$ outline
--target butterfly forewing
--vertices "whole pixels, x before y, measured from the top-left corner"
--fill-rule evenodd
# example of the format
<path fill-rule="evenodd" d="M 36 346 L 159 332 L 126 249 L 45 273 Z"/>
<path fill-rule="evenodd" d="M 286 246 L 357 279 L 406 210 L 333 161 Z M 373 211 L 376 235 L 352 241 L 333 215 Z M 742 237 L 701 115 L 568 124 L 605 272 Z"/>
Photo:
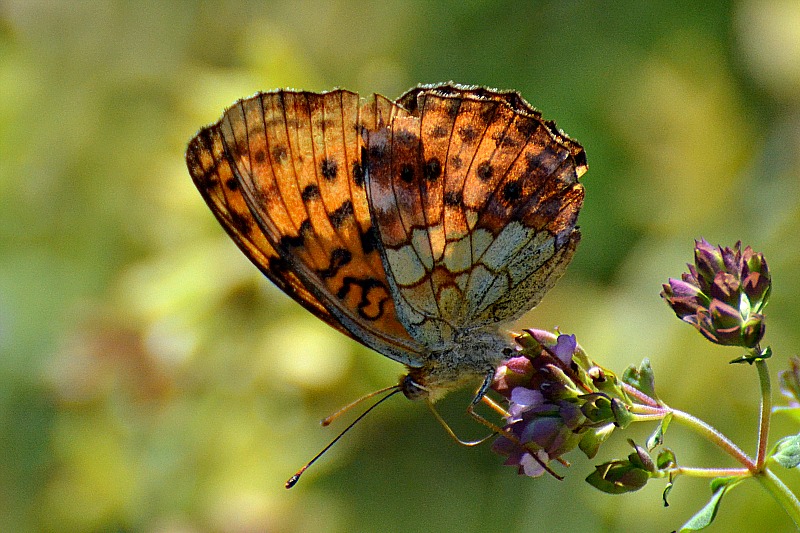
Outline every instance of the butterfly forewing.
<path fill-rule="evenodd" d="M 221 224 L 250 260 L 270 279 L 280 288 L 317 316 L 328 322 L 349 335 L 350 333 L 335 322 L 327 310 L 303 285 L 297 276 L 288 270 L 288 266 L 269 242 L 252 216 L 245 202 L 231 166 L 224 152 L 222 141 L 218 129 L 205 129 L 192 140 L 187 151 L 187 164 L 194 182 L 214 214 Z"/>
<path fill-rule="evenodd" d="M 360 115 L 372 120 L 384 114 L 389 121 L 394 110 L 375 100 L 366 103 L 367 113 L 362 112 L 358 96 L 345 90 L 320 94 L 280 91 L 261 94 L 239 102 L 225 113 L 221 121 L 198 134 L 220 136 L 224 155 L 231 164 L 231 174 L 247 210 L 239 215 L 258 227 L 266 242 L 265 248 L 277 254 L 280 260 L 271 262 L 251 253 L 236 239 L 254 262 L 283 288 L 287 285 L 286 275 L 304 291 L 286 291 L 306 306 L 320 307 L 327 312 L 321 318 L 377 351 L 412 366 L 419 364 L 415 355 L 420 349 L 396 318 L 394 305 L 371 227 L 361 173 L 356 170 L 361 154 Z M 203 146 L 193 142 L 186 159 L 206 158 Z M 225 203 L 211 202 L 214 212 L 229 209 Z M 287 267 L 279 272 L 275 267 L 279 265 Z M 348 148 L 347 142 L 359 144 Z"/>

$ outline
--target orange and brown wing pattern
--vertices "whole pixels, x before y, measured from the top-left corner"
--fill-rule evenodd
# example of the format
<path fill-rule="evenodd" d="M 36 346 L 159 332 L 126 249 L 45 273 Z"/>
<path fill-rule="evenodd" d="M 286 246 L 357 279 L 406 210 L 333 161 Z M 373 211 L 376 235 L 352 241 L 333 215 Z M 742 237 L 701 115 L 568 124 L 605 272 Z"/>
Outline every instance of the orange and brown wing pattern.
<path fill-rule="evenodd" d="M 221 138 L 218 130 L 209 128 L 203 130 L 191 140 L 186 155 L 188 168 L 196 186 L 222 226 L 250 260 L 270 279 L 286 293 L 302 304 L 310 311 L 327 322 L 332 322 L 330 314 L 318 300 L 305 289 L 301 281 L 292 273 L 263 233 L 247 207 L 232 168 L 225 155 Z M 350 335 L 339 326 L 339 329 Z"/>
<path fill-rule="evenodd" d="M 394 303 L 378 250 L 377 235 L 370 218 L 365 189 L 361 130 L 390 120 L 400 109 L 385 98 L 376 96 L 363 103 L 356 93 L 339 90 L 321 94 L 290 91 L 265 92 L 238 102 L 226 112 L 220 122 L 201 131 L 191 143 L 186 158 L 196 184 L 223 225 L 247 255 L 271 279 L 288 294 L 330 324 L 385 355 L 412 366 L 421 364 L 415 355 L 420 349 L 397 318 Z"/>
<path fill-rule="evenodd" d="M 385 249 L 384 260 L 390 284 L 394 287 L 399 316 L 413 337 L 428 344 L 452 341 L 455 332 L 511 320 L 533 307 L 564 271 L 580 238 L 575 225 L 584 194 L 578 178 L 586 169 L 584 150 L 546 121 L 517 94 L 451 85 L 416 88 L 398 100 L 410 113 L 367 135 L 368 191 L 373 218 Z"/>

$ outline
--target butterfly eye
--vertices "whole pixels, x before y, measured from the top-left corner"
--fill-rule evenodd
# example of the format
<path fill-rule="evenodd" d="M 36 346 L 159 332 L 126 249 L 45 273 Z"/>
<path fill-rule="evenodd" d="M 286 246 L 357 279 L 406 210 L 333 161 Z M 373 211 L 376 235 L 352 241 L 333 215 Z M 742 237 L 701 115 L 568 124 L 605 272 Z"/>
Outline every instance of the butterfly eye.
<path fill-rule="evenodd" d="M 402 378 L 400 385 L 400 388 L 405 396 L 410 400 L 414 400 L 422 398 L 428 395 L 429 392 L 427 388 L 413 380 L 411 376 L 407 375 Z"/>
<path fill-rule="evenodd" d="M 502 350 L 502 354 L 507 357 L 512 355 L 514 351 L 512 348 L 508 347 L 507 347 Z"/>

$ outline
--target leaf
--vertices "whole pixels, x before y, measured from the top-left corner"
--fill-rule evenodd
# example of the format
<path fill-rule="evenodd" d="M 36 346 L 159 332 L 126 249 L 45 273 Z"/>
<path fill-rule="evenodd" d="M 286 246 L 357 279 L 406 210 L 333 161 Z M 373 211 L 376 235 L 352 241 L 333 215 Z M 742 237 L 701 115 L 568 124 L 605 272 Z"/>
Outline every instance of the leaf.
<path fill-rule="evenodd" d="M 664 490 L 662 494 L 662 497 L 664 504 L 665 507 L 669 507 L 668 498 L 668 497 L 674 486 L 674 482 L 673 481 L 669 481 Z"/>
<path fill-rule="evenodd" d="M 616 427 L 614 424 L 608 424 L 598 428 L 591 428 L 584 433 L 579 443 L 580 450 L 590 459 L 596 455 L 600 447 L 609 437 Z"/>
<path fill-rule="evenodd" d="M 729 364 L 737 364 L 746 363 L 751 364 L 759 360 L 764 360 L 770 358 L 772 355 L 772 350 L 770 346 L 768 346 L 759 353 L 750 352 L 735 359 L 730 361 Z"/>
<path fill-rule="evenodd" d="M 656 399 L 655 386 L 655 378 L 649 359 L 645 358 L 637 369 L 631 365 L 623 372 L 622 380 L 629 385 L 634 387 L 651 398 Z"/>
<path fill-rule="evenodd" d="M 645 486 L 650 477 L 648 472 L 636 466 L 632 465 L 630 461 L 624 460 L 619 460 L 596 466 L 596 470 L 586 478 L 586 481 L 597 489 L 609 494 L 622 494 L 638 490 Z"/>
<path fill-rule="evenodd" d="M 616 399 L 612 399 L 610 404 L 616 423 L 620 428 L 624 429 L 634 421 L 634 416 L 628 409 L 626 405 Z"/>
<path fill-rule="evenodd" d="M 712 481 L 711 485 L 713 492 L 712 496 L 708 503 L 686 523 L 682 527 L 679 531 L 697 531 L 703 529 L 712 523 L 716 516 L 723 496 L 732 488 L 743 480 L 739 477 L 728 477 L 724 478 L 716 478 Z"/>
<path fill-rule="evenodd" d="M 666 468 L 670 468 L 677 465 L 676 457 L 673 451 L 665 447 L 658 455 L 656 461 L 657 469 L 662 470 Z"/>
<path fill-rule="evenodd" d="M 663 443 L 664 435 L 673 417 L 671 413 L 665 416 L 647 440 L 645 444 L 648 450 L 651 451 L 656 447 Z"/>
<path fill-rule="evenodd" d="M 775 446 L 775 451 L 772 456 L 775 461 L 782 466 L 788 469 L 797 467 L 800 463 L 800 435 L 796 435 L 782 438 Z"/>

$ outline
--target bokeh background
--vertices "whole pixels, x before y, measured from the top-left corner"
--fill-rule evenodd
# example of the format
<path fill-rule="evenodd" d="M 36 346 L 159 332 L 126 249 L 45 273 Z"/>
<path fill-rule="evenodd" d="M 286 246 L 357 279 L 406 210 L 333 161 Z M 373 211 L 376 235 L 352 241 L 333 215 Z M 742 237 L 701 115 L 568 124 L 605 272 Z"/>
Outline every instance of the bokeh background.
<path fill-rule="evenodd" d="M 419 82 L 453 81 L 517 90 L 586 147 L 589 160 L 581 246 L 567 274 L 541 305 L 519 324 L 573 332 L 594 358 L 618 372 L 648 356 L 655 368 L 660 395 L 670 404 L 702 417 L 754 453 L 758 392 L 754 369 L 725 364 L 739 353 L 707 344 L 693 329 L 679 322 L 659 298 L 662 282 L 683 272 L 696 237 L 731 245 L 740 239 L 766 254 L 775 280 L 765 340 L 774 347 L 773 375 L 800 346 L 800 4 L 794 0 L 758 1 L 407 1 L 165 2 L 0 0 L 0 531 L 290 532 L 416 531 L 669 531 L 681 525 L 710 496 L 707 481 L 680 478 L 665 509 L 657 482 L 632 496 L 607 496 L 583 482 L 593 464 L 629 454 L 625 436 L 643 439 L 650 426 L 615 435 L 593 462 L 575 453 L 566 480 L 520 478 L 486 447 L 463 449 L 450 440 L 423 406 L 395 398 L 369 417 L 315 466 L 291 492 L 282 483 L 344 425 L 321 429 L 317 420 L 360 395 L 395 382 L 402 367 L 350 341 L 302 310 L 261 277 L 219 227 L 189 179 L 182 156 L 189 138 L 239 97 L 281 86 L 323 91 L 338 86 L 395 97 Z M 791 522 L 755 483 L 745 483 L 726 497 L 714 531 L 791 531 Z M 674 425 L 666 439 L 684 465 L 735 466 L 726 456 Z M 485 435 L 463 412 L 467 393 L 443 402 L 442 413 L 465 438 Z M 772 438 L 798 431 L 788 420 L 777 419 Z"/>

